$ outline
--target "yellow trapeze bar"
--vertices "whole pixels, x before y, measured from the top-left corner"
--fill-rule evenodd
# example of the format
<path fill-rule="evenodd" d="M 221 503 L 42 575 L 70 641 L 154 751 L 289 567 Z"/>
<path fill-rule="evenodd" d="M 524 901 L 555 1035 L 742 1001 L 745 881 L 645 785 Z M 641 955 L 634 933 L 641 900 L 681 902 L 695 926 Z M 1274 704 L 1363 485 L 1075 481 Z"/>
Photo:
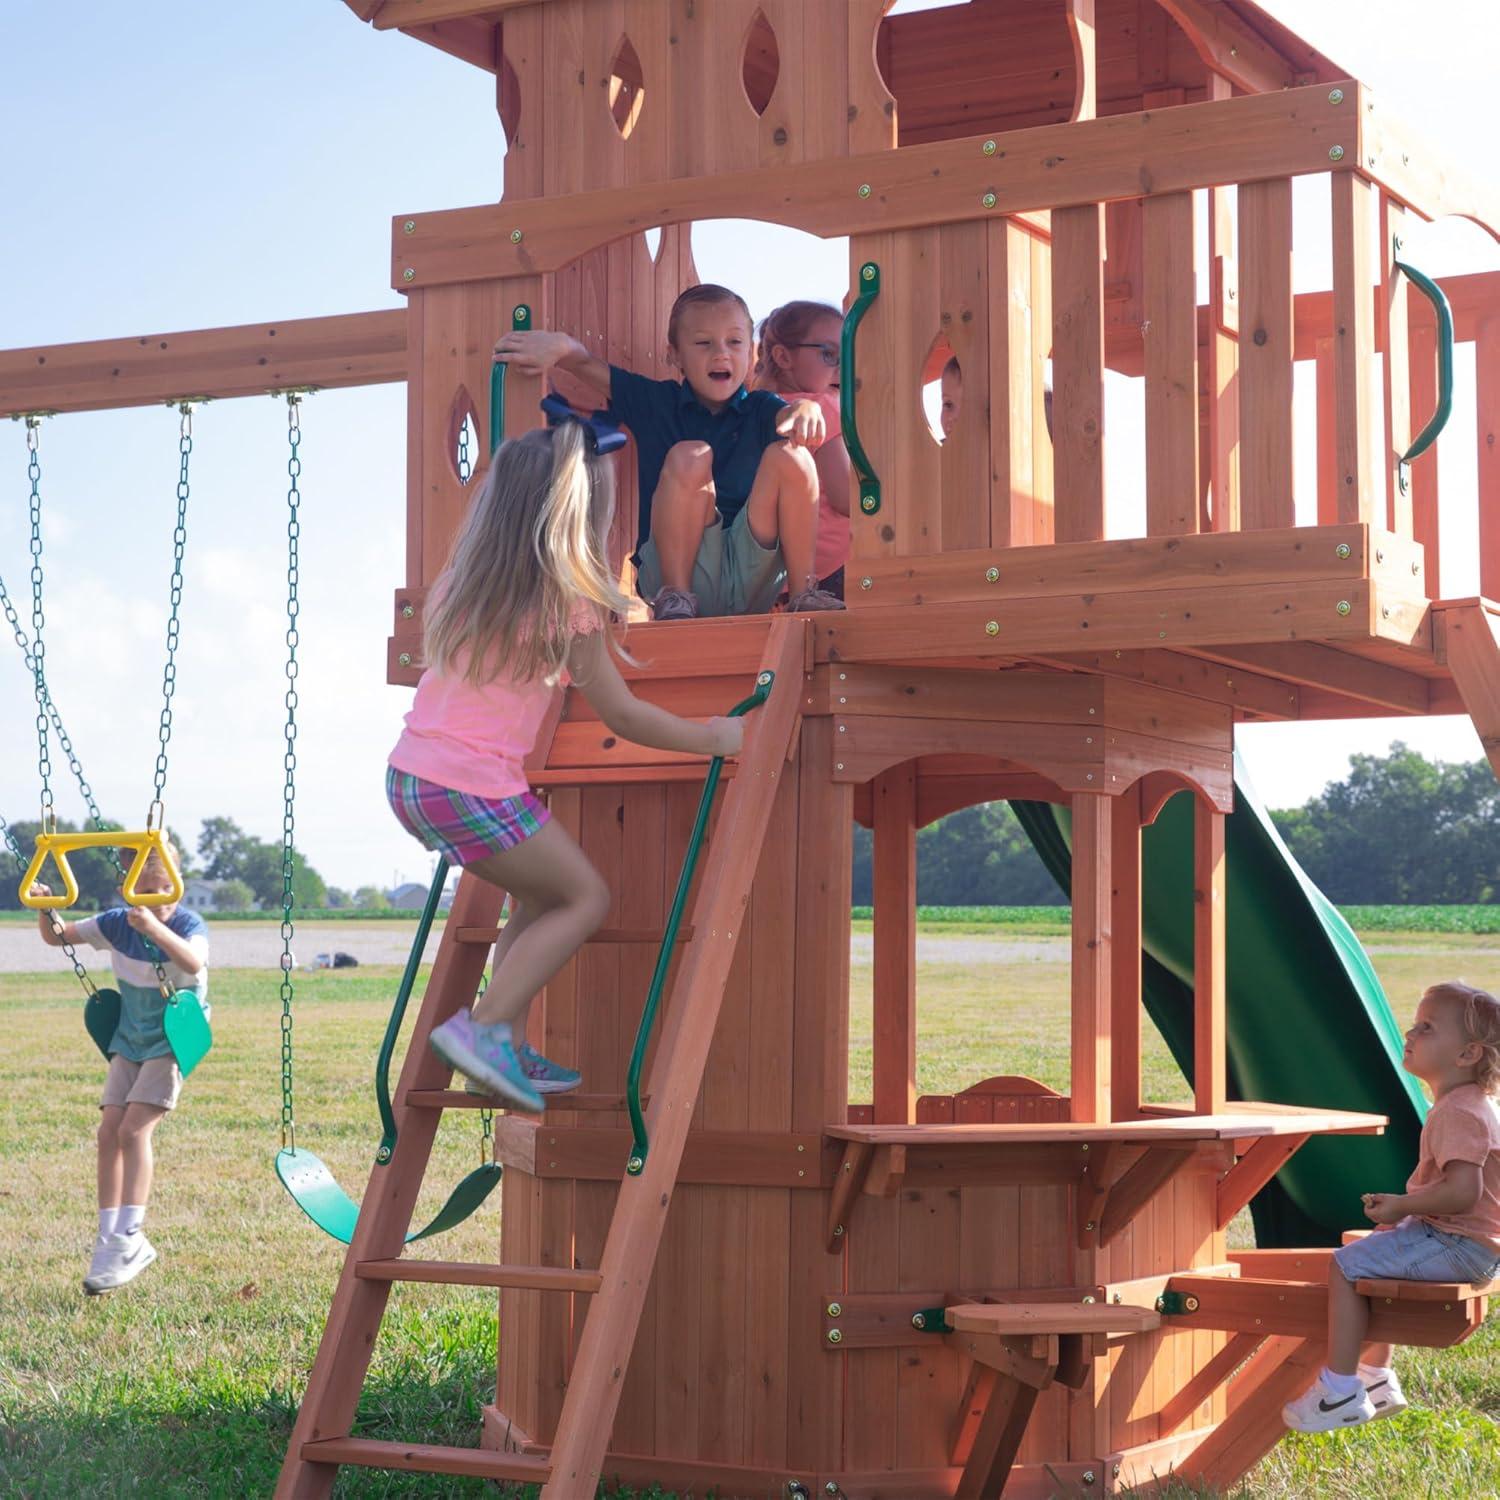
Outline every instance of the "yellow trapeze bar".
<path fill-rule="evenodd" d="M 19 898 L 23 906 L 36 910 L 60 909 L 75 905 L 80 889 L 67 857 L 70 852 L 85 848 L 112 847 L 134 850 L 134 858 L 122 884 L 122 897 L 129 906 L 158 907 L 180 902 L 184 893 L 184 886 L 176 864 L 166 846 L 163 830 L 157 827 L 138 833 L 124 831 L 69 833 L 39 833 L 36 838 L 35 852 L 20 885 Z M 159 857 L 171 883 L 168 892 L 139 893 L 135 885 L 153 852 Z M 32 885 L 37 882 L 49 854 L 53 859 L 64 882 L 64 893 L 45 896 L 30 894 Z"/>

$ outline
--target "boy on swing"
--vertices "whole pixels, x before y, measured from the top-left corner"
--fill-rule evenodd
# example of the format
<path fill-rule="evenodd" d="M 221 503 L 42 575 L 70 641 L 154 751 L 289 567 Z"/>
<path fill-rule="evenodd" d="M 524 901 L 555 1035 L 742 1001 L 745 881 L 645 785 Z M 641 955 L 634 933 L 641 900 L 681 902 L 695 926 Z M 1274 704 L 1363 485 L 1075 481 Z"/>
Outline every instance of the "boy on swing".
<path fill-rule="evenodd" d="M 75 922 L 55 923 L 51 911 L 39 911 L 39 931 L 46 945 L 83 944 L 108 951 L 121 1002 L 119 1023 L 108 1045 L 109 1065 L 100 1102 L 101 1120 L 97 1134 L 98 1233 L 83 1290 L 92 1296 L 129 1283 L 155 1260 L 157 1253 L 144 1234 L 143 1224 L 154 1172 L 153 1133 L 161 1118 L 176 1105 L 183 1079 L 166 1036 L 163 1020 L 166 1002 L 158 986 L 156 964 L 161 963 L 169 989 L 194 991 L 206 1009 L 208 941 L 206 924 L 197 913 L 174 904 L 151 908 L 120 905 Z M 160 894 L 172 889 L 170 875 L 160 857 L 152 852 L 136 882 L 139 894 Z M 50 895 L 49 888 L 39 883 L 32 886 L 32 895 Z"/>

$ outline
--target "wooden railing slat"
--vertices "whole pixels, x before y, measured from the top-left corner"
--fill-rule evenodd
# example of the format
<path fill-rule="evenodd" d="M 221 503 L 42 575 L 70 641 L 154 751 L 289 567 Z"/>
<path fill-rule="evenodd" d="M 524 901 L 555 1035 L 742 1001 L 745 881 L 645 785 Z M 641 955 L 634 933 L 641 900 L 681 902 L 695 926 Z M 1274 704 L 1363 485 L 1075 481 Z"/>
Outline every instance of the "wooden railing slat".
<path fill-rule="evenodd" d="M 1239 190 L 1239 424 L 1242 437 L 1239 451 L 1241 523 L 1246 530 L 1295 525 L 1293 497 L 1293 370 L 1292 197 L 1289 179 L 1242 185 Z"/>

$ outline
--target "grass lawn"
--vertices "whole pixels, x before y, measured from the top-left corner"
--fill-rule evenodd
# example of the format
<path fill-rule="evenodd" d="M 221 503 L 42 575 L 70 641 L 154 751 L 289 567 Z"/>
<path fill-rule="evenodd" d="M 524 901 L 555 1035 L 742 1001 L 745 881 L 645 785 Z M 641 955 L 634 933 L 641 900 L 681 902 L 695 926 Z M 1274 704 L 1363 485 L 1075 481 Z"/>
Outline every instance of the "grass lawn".
<path fill-rule="evenodd" d="M 94 1229 L 92 1135 L 101 1065 L 79 1026 L 77 986 L 69 974 L 0 975 L 5 1178 L 0 1188 L 0 1496 L 258 1496 L 270 1494 L 343 1254 L 307 1224 L 283 1194 L 271 1166 L 279 1141 L 278 1003 L 273 973 L 227 969 L 215 975 L 216 1050 L 159 1136 L 160 1176 L 148 1227 L 163 1260 L 127 1291 L 92 1300 L 78 1293 Z M 1418 1411 L 1356 1434 L 1284 1441 L 1239 1493 L 1244 1497 L 1500 1497 L 1500 1324 L 1495 1320 L 1457 1351 L 1413 1351 L 1401 1368 Z M 921 965 L 921 1088 L 943 1091 L 998 1071 L 1025 1071 L 1054 1086 L 1066 1087 L 1068 959 L 1065 940 L 989 930 L 961 936 L 993 947 L 981 979 L 976 960 Z M 475 1441 L 480 1406 L 494 1390 L 494 1295 L 480 1289 L 396 1287 L 358 1422 L 364 1435 L 466 1444 Z M 364 968 L 300 977 L 297 1032 L 299 1141 L 322 1156 L 352 1192 L 363 1187 L 378 1134 L 368 1080 L 397 971 Z M 1500 984 L 1500 944 L 1492 938 L 1381 932 L 1371 955 L 1405 1019 L 1422 984 L 1453 972 L 1493 988 Z M 479 1156 L 478 1121 L 467 1115 L 445 1123 L 418 1214 L 429 1214 Z M 497 1493 L 481 1481 L 343 1471 L 338 1496 L 474 1496 Z M 851 1097 L 868 1097 L 871 1035 L 869 962 L 856 959 L 851 986 Z M 497 1214 L 488 1208 L 444 1239 L 444 1258 L 493 1259 Z M 1147 1050 L 1146 1085 L 1150 1098 L 1181 1097 L 1184 1085 L 1160 1043 Z M 1003 1002 L 996 1004 L 996 963 L 1004 964 Z"/>

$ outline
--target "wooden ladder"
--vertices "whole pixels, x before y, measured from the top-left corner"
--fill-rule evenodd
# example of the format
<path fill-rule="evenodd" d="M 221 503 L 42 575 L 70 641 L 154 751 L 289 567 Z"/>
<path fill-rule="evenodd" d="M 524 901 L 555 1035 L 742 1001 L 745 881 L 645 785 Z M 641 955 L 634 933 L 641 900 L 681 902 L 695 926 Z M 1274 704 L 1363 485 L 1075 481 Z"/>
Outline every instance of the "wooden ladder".
<path fill-rule="evenodd" d="M 776 673 L 771 696 L 747 722 L 745 749 L 723 799 L 653 1063 L 647 1120 L 650 1148 L 640 1176 L 623 1176 L 599 1269 L 404 1260 L 401 1253 L 444 1104 L 448 1070 L 427 1045 L 430 1030 L 475 996 L 489 944 L 459 941 L 460 928 L 496 925 L 502 895 L 475 878 L 461 880 L 398 1083 L 395 1104 L 399 1141 L 391 1163 L 373 1169 L 276 1489 L 277 1497 L 327 1496 L 340 1464 L 476 1476 L 543 1485 L 544 1500 L 578 1500 L 595 1492 L 703 1076 L 780 778 L 795 742 L 810 635 L 806 620 L 779 616 L 770 627 L 761 669 Z M 391 1288 L 397 1280 L 593 1293 L 550 1457 L 353 1437 L 352 1423 Z"/>

